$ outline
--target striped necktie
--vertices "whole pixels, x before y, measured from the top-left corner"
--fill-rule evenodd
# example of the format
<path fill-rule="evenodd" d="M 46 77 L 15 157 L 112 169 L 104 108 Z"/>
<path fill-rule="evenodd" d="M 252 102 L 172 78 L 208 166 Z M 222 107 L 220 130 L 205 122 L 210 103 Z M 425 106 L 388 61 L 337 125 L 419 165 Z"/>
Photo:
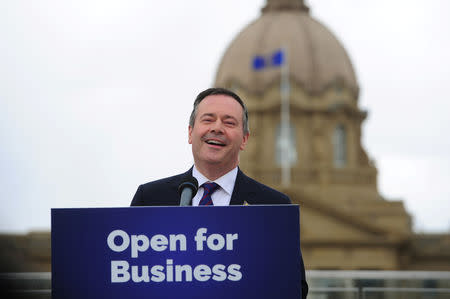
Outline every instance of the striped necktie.
<path fill-rule="evenodd" d="M 219 187 L 219 185 L 215 183 L 204 183 L 202 186 L 204 190 L 204 192 L 201 199 L 199 203 L 199 205 L 208 205 L 213 206 L 213 204 L 211 196 Z"/>

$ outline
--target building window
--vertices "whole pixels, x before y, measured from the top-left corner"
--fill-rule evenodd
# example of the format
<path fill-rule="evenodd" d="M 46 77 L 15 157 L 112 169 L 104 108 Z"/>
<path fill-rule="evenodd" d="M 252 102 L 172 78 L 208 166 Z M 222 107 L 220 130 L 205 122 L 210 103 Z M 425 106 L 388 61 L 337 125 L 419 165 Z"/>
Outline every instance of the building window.
<path fill-rule="evenodd" d="M 345 127 L 341 124 L 340 124 L 335 127 L 335 128 L 333 136 L 333 144 L 334 162 L 334 166 L 337 167 L 344 167 L 347 163 L 347 136 Z"/>
<path fill-rule="evenodd" d="M 281 123 L 276 130 L 276 162 L 278 166 L 283 166 L 283 161 L 285 160 L 286 165 L 290 167 L 297 163 L 297 155 L 295 134 L 295 130 L 292 124 L 289 124 L 286 130 L 285 136 L 284 136 Z"/>

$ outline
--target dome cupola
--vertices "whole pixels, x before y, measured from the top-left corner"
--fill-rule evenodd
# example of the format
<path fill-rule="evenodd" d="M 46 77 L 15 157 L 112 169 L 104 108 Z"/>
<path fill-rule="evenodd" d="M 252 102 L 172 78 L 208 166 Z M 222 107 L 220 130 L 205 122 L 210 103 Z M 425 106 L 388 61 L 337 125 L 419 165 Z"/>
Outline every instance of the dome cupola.
<path fill-rule="evenodd" d="M 289 66 L 289 78 L 303 88 L 307 93 L 314 94 L 320 93 L 332 84 L 338 83 L 350 89 L 357 97 L 358 91 L 358 85 L 353 67 L 345 49 L 334 35 L 323 25 L 310 16 L 309 9 L 302 0 L 268 0 L 262 11 L 262 15 L 242 30 L 232 42 L 223 56 L 216 75 L 215 86 L 229 86 L 238 85 L 251 92 L 261 93 L 274 83 L 279 80 L 280 72 L 275 68 L 256 73 L 252 68 L 252 58 L 256 55 L 267 55 L 281 48 L 285 49 Z"/>

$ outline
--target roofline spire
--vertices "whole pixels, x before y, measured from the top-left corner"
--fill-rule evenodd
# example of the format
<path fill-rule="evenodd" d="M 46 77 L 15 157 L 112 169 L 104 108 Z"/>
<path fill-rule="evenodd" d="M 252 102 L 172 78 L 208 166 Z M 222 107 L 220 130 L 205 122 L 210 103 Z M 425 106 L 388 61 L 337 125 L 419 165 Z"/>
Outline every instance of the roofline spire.
<path fill-rule="evenodd" d="M 304 0 L 267 0 L 266 5 L 261 9 L 262 13 L 278 11 L 291 11 L 298 10 L 303 11 L 307 13 L 309 12 L 309 8 L 304 2 Z"/>

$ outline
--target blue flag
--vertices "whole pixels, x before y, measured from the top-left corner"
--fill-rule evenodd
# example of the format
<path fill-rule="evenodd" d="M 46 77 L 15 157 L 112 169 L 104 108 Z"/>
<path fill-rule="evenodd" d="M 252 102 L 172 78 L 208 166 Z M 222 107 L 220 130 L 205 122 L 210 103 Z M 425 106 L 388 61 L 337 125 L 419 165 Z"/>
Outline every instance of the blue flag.
<path fill-rule="evenodd" d="M 257 55 L 254 56 L 252 62 L 252 66 L 253 70 L 258 71 L 262 70 L 268 67 L 278 67 L 282 66 L 285 62 L 285 54 L 283 50 L 279 49 L 267 56 Z"/>
<path fill-rule="evenodd" d="M 253 69 L 258 71 L 264 69 L 266 66 L 266 62 L 264 57 L 262 56 L 256 55 L 258 56 L 254 56 L 252 64 L 253 68 Z"/>
<path fill-rule="evenodd" d="M 283 50 L 277 50 L 277 51 L 273 53 L 271 57 L 272 61 L 272 66 L 282 66 L 285 62 L 285 54 Z"/>

